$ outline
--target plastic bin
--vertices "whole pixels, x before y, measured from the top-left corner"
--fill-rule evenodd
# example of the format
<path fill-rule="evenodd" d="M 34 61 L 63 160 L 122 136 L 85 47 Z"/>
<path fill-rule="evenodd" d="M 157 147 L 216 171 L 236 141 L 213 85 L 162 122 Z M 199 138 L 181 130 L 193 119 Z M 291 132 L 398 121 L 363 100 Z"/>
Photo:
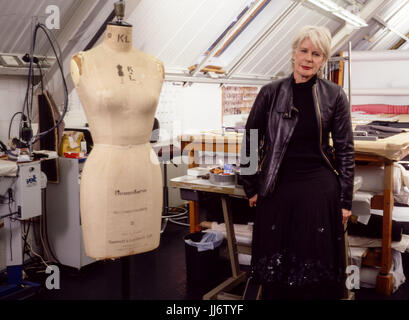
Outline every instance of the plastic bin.
<path fill-rule="evenodd" d="M 187 283 L 191 285 L 200 285 L 204 289 L 208 289 L 220 280 L 217 278 L 219 265 L 220 265 L 219 252 L 220 245 L 223 240 L 222 234 L 217 241 L 217 239 L 212 239 L 214 248 L 203 251 L 199 251 L 197 246 L 188 243 L 185 241 L 190 240 L 197 244 L 200 242 L 205 234 L 203 231 L 189 234 L 184 237 L 185 243 L 186 274 L 187 278 Z"/>

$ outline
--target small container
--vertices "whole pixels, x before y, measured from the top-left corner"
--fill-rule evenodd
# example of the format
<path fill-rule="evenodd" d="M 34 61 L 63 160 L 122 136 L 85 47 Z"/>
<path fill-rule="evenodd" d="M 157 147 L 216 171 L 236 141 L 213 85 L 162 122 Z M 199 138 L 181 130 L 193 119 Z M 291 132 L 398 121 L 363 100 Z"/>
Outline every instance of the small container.
<path fill-rule="evenodd" d="M 209 181 L 214 184 L 217 185 L 235 185 L 235 174 L 228 174 L 224 175 L 222 174 L 218 174 L 210 173 L 210 176 Z"/>

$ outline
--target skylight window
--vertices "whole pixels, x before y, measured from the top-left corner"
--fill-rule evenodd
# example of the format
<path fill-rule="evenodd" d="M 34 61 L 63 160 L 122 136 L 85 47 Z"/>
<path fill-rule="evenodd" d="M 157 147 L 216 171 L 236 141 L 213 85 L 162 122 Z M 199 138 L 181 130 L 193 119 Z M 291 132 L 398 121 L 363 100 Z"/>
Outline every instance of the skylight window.
<path fill-rule="evenodd" d="M 230 59 L 223 59 L 222 55 L 239 37 L 259 15 L 272 0 L 251 0 L 246 6 L 232 22 L 221 34 L 202 56 L 199 57 L 199 62 L 189 68 L 190 72 L 194 75 L 199 72 L 198 68 L 200 67 L 200 71 L 204 72 L 212 72 L 222 74 L 226 72 L 223 68 L 232 60 Z"/>

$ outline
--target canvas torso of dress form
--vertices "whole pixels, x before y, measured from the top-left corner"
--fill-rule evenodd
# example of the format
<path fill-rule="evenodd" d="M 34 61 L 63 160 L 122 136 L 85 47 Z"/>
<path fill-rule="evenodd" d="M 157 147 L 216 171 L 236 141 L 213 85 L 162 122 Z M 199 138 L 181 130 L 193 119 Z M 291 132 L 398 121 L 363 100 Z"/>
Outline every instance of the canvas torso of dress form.
<path fill-rule="evenodd" d="M 112 259 L 153 250 L 159 246 L 162 208 L 162 173 L 157 157 L 149 144 L 155 114 L 164 76 L 163 64 L 159 60 L 132 47 L 132 26 L 108 24 L 103 43 L 88 51 L 80 52 L 73 56 L 71 63 L 71 75 L 87 117 L 94 143 L 94 147 L 85 163 L 81 178 L 80 193 L 80 207 L 85 249 L 87 255 L 98 260 L 103 259 Z"/>

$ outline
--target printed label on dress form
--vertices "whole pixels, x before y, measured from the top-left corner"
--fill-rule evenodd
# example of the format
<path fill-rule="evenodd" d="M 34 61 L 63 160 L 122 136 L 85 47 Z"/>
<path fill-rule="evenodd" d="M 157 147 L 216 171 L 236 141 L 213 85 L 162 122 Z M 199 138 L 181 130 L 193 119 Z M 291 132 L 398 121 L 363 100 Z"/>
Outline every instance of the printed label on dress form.
<path fill-rule="evenodd" d="M 150 226 L 148 215 L 150 206 L 146 194 L 149 190 L 142 188 L 137 188 L 129 189 L 117 188 L 113 190 L 113 197 L 107 220 L 107 226 L 112 226 L 107 235 L 108 252 L 125 255 L 130 254 L 137 253 L 139 249 L 147 246 L 153 235 L 151 230 L 146 229 Z"/>
<path fill-rule="evenodd" d="M 136 78 L 136 74 L 135 67 L 129 65 L 125 67 L 119 64 L 116 67 L 118 76 L 120 77 L 121 83 L 122 84 L 124 84 L 125 71 L 129 79 L 129 81 L 134 82 L 137 84 L 138 84 L 142 83 Z M 141 78 L 145 78 L 145 74 L 141 74 Z"/>
<path fill-rule="evenodd" d="M 124 34 L 118 34 L 117 41 L 119 43 L 130 43 L 129 38 L 128 40 L 128 35 Z"/>

